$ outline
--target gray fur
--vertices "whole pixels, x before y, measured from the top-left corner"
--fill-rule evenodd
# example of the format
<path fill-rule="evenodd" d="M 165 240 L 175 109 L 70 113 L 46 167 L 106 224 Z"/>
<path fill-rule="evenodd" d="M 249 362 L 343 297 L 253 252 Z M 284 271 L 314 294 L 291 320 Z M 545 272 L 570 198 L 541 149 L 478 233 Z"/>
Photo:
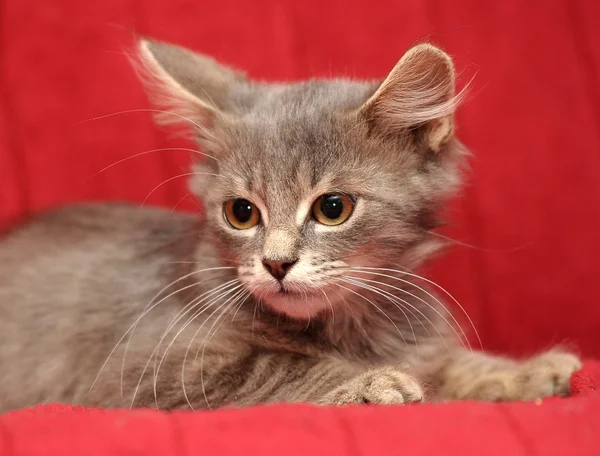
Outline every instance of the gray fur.
<path fill-rule="evenodd" d="M 383 83 L 342 80 L 316 80 L 292 84 L 256 83 L 208 58 L 163 43 L 141 42 L 141 67 L 154 99 L 172 113 L 162 118 L 190 123 L 207 158 L 196 163 L 190 186 L 205 203 L 206 216 L 198 217 L 124 205 L 90 205 L 61 209 L 41 216 L 6 235 L 0 245 L 0 411 L 46 402 L 62 402 L 107 407 L 207 408 L 275 402 L 307 402 L 324 405 L 363 403 L 395 404 L 433 399 L 469 398 L 487 400 L 527 399 L 568 392 L 568 378 L 580 361 L 572 355 L 552 351 L 522 363 L 466 350 L 460 331 L 448 309 L 410 272 L 436 249 L 437 243 L 431 233 L 438 208 L 459 184 L 463 149 L 453 136 L 454 90 L 454 69 L 448 55 L 428 44 L 410 49 Z M 333 228 L 321 225 L 310 216 L 310 204 L 321 194 L 340 192 L 356 198 L 355 210 L 346 222 Z M 239 196 L 253 202 L 261 211 L 262 223 L 244 232 L 231 228 L 223 217 L 223 203 Z M 262 266 L 262 261 L 297 261 L 280 284 Z"/>

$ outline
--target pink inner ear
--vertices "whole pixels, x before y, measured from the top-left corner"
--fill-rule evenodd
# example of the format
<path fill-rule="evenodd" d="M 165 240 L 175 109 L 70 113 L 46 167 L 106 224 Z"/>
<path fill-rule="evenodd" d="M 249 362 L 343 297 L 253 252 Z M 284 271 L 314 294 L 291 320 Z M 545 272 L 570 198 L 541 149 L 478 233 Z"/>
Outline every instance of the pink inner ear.
<path fill-rule="evenodd" d="M 139 45 L 139 74 L 146 86 L 151 101 L 164 112 L 155 115 L 159 124 L 182 124 L 193 127 L 201 137 L 210 137 L 210 131 L 214 126 L 216 117 L 225 118 L 230 114 L 227 109 L 230 89 L 233 85 L 243 83 L 244 75 L 220 64 L 213 59 L 174 45 L 150 41 L 141 41 Z"/>
<path fill-rule="evenodd" d="M 453 64 L 449 56 L 442 51 L 430 45 L 418 45 L 407 52 L 390 73 L 370 100 L 366 103 L 364 108 L 369 116 L 385 131 L 399 134 L 407 129 L 429 124 L 427 130 L 433 150 L 438 150 L 441 146 L 452 134 L 452 118 L 456 108 L 463 96 L 463 91 L 455 96 L 455 76 Z"/>

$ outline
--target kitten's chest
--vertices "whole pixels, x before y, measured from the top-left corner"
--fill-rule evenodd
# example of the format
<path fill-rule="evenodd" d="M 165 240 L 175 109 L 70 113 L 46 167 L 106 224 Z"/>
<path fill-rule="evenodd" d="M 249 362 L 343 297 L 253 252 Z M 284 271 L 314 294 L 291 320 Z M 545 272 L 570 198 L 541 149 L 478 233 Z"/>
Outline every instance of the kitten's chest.
<path fill-rule="evenodd" d="M 288 351 L 309 356 L 330 356 L 337 357 L 363 365 L 372 365 L 402 362 L 409 362 L 417 356 L 418 344 L 414 337 L 407 334 L 402 334 L 395 325 L 383 326 L 371 326 L 365 322 L 359 327 L 355 323 L 349 321 L 342 325 L 335 327 L 326 324 L 284 321 L 280 318 L 271 319 L 267 318 L 263 319 L 255 315 L 246 321 L 240 321 L 241 333 L 249 344 L 258 346 L 264 350 Z"/>

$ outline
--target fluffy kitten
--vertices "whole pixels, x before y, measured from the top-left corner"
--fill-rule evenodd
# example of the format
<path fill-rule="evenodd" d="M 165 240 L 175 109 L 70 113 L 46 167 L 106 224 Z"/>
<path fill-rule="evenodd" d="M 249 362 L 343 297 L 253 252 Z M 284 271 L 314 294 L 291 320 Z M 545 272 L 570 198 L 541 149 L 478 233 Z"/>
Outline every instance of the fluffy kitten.
<path fill-rule="evenodd" d="M 238 406 L 285 401 L 333 405 L 360 403 L 394 404 L 445 399 L 524 400 L 569 392 L 569 376 L 581 365 L 574 355 L 553 351 L 522 362 L 491 356 L 465 349 L 452 315 L 411 271 L 437 247 L 430 233 L 441 202 L 456 190 L 463 151 L 453 134 L 453 114 L 460 97 L 456 95 L 452 60 L 438 48 L 425 44 L 410 48 L 382 83 L 319 79 L 295 84 L 257 83 L 209 58 L 168 44 L 144 41 L 139 46 L 141 69 L 167 120 L 193 123 L 203 157 L 195 163 L 190 187 L 206 204 L 204 217 L 119 205 L 77 206 L 48 213 L 6 235 L 0 246 L 0 411 L 51 401 L 106 407 L 155 406 L 166 409 Z"/>

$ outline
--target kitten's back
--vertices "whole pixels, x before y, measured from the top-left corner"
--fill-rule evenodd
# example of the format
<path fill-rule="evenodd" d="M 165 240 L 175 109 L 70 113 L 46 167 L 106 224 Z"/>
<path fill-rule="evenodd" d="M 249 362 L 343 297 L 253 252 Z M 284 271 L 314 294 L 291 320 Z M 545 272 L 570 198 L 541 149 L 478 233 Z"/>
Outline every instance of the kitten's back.
<path fill-rule="evenodd" d="M 141 209 L 124 204 L 103 204 L 74 206 L 49 212 L 10 232 L 0 242 L 0 367 L 0 382 L 4 396 L 0 400 L 0 410 L 30 405 L 32 399 L 41 401 L 49 397 L 71 401 L 85 393 L 76 389 L 85 384 L 88 388 L 108 353 L 145 306 L 173 274 L 174 256 L 180 254 L 177 247 L 186 246 L 181 240 L 199 221 L 196 217 L 155 209 Z"/>

